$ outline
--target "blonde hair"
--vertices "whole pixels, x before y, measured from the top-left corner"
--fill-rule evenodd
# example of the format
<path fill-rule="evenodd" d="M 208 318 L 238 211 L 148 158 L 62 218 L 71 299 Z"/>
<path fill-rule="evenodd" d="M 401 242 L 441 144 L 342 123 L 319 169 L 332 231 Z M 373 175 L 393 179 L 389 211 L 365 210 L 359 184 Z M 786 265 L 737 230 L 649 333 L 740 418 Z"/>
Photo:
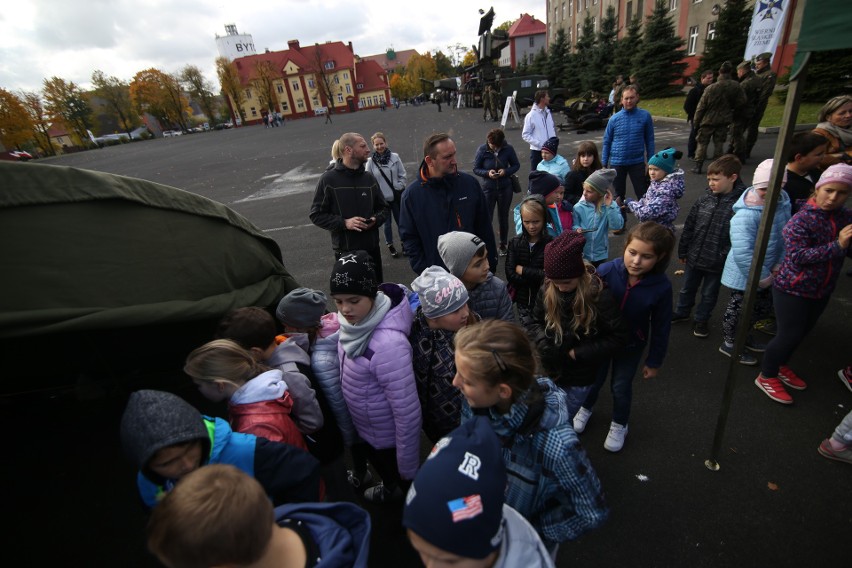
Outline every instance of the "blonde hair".
<path fill-rule="evenodd" d="M 512 401 L 532 386 L 538 366 L 536 352 L 524 330 L 516 324 L 502 320 L 490 319 L 465 327 L 456 332 L 454 343 L 456 353 L 460 352 L 471 361 L 476 372 L 475 379 L 482 381 L 492 387 L 502 383 L 510 387 L 512 391 Z"/>
<path fill-rule="evenodd" d="M 586 270 L 579 278 L 578 284 L 572 306 L 573 317 L 570 327 L 570 332 L 579 339 L 580 332 L 587 335 L 591 332 L 596 320 L 597 314 L 596 304 L 602 289 L 602 284 L 600 280 L 594 273 L 594 268 L 589 262 L 584 260 Z M 551 279 L 545 278 L 544 287 L 545 332 L 552 333 L 557 346 L 562 344 L 564 333 L 569 330 L 563 329 L 562 314 L 563 295 Z"/>
<path fill-rule="evenodd" d="M 240 387 L 253 378 L 268 370 L 268 367 L 258 362 L 253 358 L 251 353 L 232 340 L 226 339 L 218 339 L 209 342 L 191 352 L 188 356 L 183 371 L 193 379 L 211 382 L 222 381 Z"/>
<path fill-rule="evenodd" d="M 232 465 L 214 464 L 200 468 L 186 476 L 153 510 L 147 528 L 147 544 L 152 553 L 165 564 L 174 568 L 203 568 L 222 565 L 246 565 L 254 563 L 262 558 L 272 538 L 275 522 L 273 506 L 260 483 L 253 478 Z"/>
<path fill-rule="evenodd" d="M 331 150 L 331 156 L 332 160 L 336 161 L 342 159 L 343 155 L 339 139 L 334 141 Z"/>
<path fill-rule="evenodd" d="M 594 205 L 596 214 L 601 214 L 602 206 L 604 195 L 601 195 L 592 185 L 587 183 L 588 182 L 583 182 L 583 188 L 585 189 L 587 188 L 594 192 L 598 195 L 598 199 Z"/>
<path fill-rule="evenodd" d="M 382 139 L 387 143 L 387 139 L 383 132 L 380 132 L 380 131 L 373 134 L 370 139 L 373 144 L 377 138 L 381 138 Z"/>

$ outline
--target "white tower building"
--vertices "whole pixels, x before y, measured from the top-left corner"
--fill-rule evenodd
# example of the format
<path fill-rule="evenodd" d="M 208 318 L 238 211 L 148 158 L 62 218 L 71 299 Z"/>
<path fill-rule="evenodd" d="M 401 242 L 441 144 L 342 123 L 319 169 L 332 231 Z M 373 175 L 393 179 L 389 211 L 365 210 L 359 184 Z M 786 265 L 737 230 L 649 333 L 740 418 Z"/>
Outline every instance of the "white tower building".
<path fill-rule="evenodd" d="M 228 35 L 222 36 L 216 35 L 217 47 L 220 56 L 232 61 L 237 58 L 256 54 L 252 36 L 249 34 L 239 34 L 235 24 L 224 25 Z"/>

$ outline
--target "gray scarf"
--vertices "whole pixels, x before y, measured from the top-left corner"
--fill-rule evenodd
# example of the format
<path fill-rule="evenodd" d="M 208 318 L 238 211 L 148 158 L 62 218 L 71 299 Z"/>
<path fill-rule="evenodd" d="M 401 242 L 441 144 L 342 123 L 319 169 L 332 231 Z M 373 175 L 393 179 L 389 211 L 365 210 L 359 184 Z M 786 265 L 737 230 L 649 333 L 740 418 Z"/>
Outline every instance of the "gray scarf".
<path fill-rule="evenodd" d="M 338 313 L 338 318 L 340 326 L 340 342 L 347 357 L 354 358 L 362 355 L 369 343 L 375 329 L 391 308 L 391 300 L 380 290 L 374 300 L 373 308 L 363 320 L 356 324 L 349 324 L 343 316 Z"/>
<path fill-rule="evenodd" d="M 827 121 L 818 124 L 816 128 L 822 129 L 840 140 L 844 148 L 852 147 L 852 129 L 843 129 Z"/>

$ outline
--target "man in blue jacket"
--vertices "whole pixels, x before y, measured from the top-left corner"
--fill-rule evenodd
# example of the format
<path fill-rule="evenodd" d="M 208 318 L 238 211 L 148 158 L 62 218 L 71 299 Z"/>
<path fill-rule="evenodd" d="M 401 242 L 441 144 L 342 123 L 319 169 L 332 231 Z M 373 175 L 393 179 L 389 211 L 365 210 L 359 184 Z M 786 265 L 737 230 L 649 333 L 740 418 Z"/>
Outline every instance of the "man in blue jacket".
<path fill-rule="evenodd" d="M 497 266 L 497 248 L 493 229 L 483 193 L 477 180 L 472 175 L 457 171 L 456 146 L 447 133 L 435 133 L 424 142 L 424 159 L 420 166 L 418 178 L 408 185 L 402 196 L 399 229 L 404 251 L 414 272 L 419 275 L 431 265 L 446 267 L 439 254 L 437 247 L 438 237 L 452 231 L 465 231 L 475 235 L 485 241 L 490 269 L 494 272 Z"/>
<path fill-rule="evenodd" d="M 646 174 L 647 160 L 655 153 L 654 130 L 652 117 L 646 110 L 638 108 L 639 96 L 637 90 L 632 84 L 622 91 L 622 110 L 615 114 L 608 122 L 603 139 L 602 162 L 604 166 L 615 169 L 616 177 L 613 186 L 617 194 L 619 205 L 622 206 L 626 193 L 626 182 L 629 175 L 637 199 L 641 199 L 647 190 L 649 182 Z M 616 234 L 624 233 L 624 229 L 619 229 Z M 624 209 L 621 214 L 626 217 Z"/>

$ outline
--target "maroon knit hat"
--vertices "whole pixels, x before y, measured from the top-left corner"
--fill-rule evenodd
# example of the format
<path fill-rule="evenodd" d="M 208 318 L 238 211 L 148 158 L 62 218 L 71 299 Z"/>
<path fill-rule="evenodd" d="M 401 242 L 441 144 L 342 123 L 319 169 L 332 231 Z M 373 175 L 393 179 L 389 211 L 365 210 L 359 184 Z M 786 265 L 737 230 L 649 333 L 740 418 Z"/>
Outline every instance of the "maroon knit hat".
<path fill-rule="evenodd" d="M 560 280 L 576 278 L 582 275 L 586 270 L 582 255 L 586 240 L 582 234 L 571 231 L 566 231 L 546 245 L 544 253 L 544 272 L 546 277 L 552 280 Z"/>

